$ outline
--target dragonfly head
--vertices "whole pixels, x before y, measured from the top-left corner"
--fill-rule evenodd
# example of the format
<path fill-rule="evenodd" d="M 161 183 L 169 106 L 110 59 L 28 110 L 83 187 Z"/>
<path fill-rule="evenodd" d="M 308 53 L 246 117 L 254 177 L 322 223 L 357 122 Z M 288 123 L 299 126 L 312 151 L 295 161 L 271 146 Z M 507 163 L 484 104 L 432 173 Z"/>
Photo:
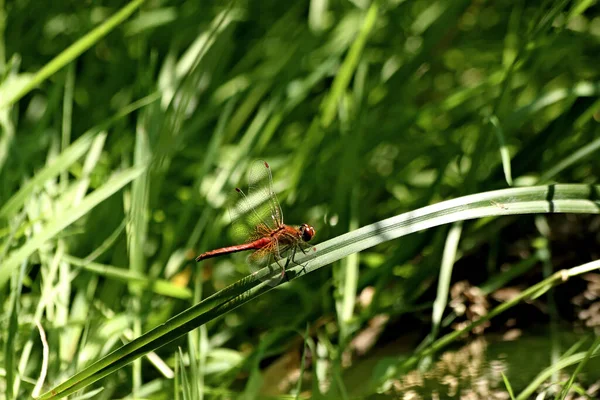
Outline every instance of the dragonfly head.
<path fill-rule="evenodd" d="M 303 241 L 307 242 L 311 240 L 315 234 L 315 229 L 311 226 L 307 224 L 302 224 L 299 229 L 300 231 L 301 237 Z"/>

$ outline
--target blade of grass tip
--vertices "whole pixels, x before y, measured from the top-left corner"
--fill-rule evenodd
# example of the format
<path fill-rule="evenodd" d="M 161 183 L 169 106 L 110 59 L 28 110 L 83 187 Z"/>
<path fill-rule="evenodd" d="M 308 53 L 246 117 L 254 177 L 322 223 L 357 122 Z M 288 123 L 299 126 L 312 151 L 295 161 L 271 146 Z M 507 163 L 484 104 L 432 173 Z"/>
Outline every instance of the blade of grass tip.
<path fill-rule="evenodd" d="M 432 325 L 431 338 L 433 341 L 439 332 L 440 325 L 445 308 L 446 308 L 453 267 L 455 262 L 459 243 L 462 231 L 462 222 L 457 222 L 452 225 L 448 234 L 444 248 L 440 270 L 436 298 L 433 304 L 432 317 Z"/>
<path fill-rule="evenodd" d="M 508 379 L 504 373 L 504 372 L 501 371 L 501 374 L 506 388 L 511 400 L 515 400 L 514 393 L 511 385 Z"/>
<path fill-rule="evenodd" d="M 83 199 L 89 187 L 90 181 L 90 175 L 100 159 L 107 135 L 107 132 L 102 132 L 94 139 L 84 162 L 82 173 L 78 180 L 77 187 L 73 200 L 73 206 L 77 206 Z"/>
<path fill-rule="evenodd" d="M 16 345 L 17 333 L 19 326 L 18 316 L 19 316 L 21 290 L 23 286 L 23 280 L 27 263 L 25 259 L 18 270 L 14 270 L 11 277 L 10 299 L 6 317 L 8 324 L 5 344 L 4 349 L 4 364 L 6 371 L 6 399 L 12 399 L 14 395 L 19 393 L 13 393 L 13 386 L 15 378 L 14 373 L 17 370 L 14 364 L 16 353 Z"/>
<path fill-rule="evenodd" d="M 27 198 L 38 188 L 42 186 L 44 182 L 53 177 L 66 170 L 84 154 L 89 148 L 94 137 L 93 133 L 89 133 L 83 135 L 64 151 L 50 164 L 37 173 L 26 183 L 22 186 L 20 190 L 9 199 L 0 210 L 0 218 L 8 218 L 20 209 L 24 204 Z"/>
<path fill-rule="evenodd" d="M 21 247 L 10 254 L 6 260 L 0 267 L 0 290 L 4 287 L 10 275 L 10 271 L 17 265 L 27 258 L 45 242 L 53 237 L 65 228 L 83 216 L 100 203 L 115 193 L 140 175 L 145 171 L 146 167 L 131 168 L 117 174 L 113 177 L 101 187 L 90 194 L 81 202 L 79 206 L 71 208 L 50 220 L 43 230 L 30 239 Z"/>
<path fill-rule="evenodd" d="M 131 16 L 146 0 L 133 0 L 110 18 L 103 23 L 67 48 L 38 71 L 22 89 L 12 95 L 7 97 L 0 105 L 0 109 L 12 105 L 48 78 L 75 59 L 118 26 L 125 20 Z"/>
<path fill-rule="evenodd" d="M 569 390 L 570 390 L 574 383 L 575 379 L 581 371 L 585 366 L 593 354 L 597 352 L 598 348 L 600 345 L 600 336 L 596 336 L 594 341 L 586 353 L 584 358 L 578 364 L 567 382 L 563 387 L 561 392 L 556 398 L 560 400 L 564 400 L 568 394 Z"/>
<path fill-rule="evenodd" d="M 506 182 L 507 182 L 508 186 L 513 186 L 513 182 L 512 178 L 510 156 L 505 140 L 504 133 L 500 124 L 500 122 L 496 116 L 493 115 L 489 117 L 489 120 L 492 125 L 494 129 L 493 130 L 496 135 L 499 145 L 499 149 L 504 173 Z"/>
<path fill-rule="evenodd" d="M 345 346 L 346 341 L 351 333 L 351 322 L 353 315 L 357 289 L 358 285 L 359 252 L 352 254 L 342 261 L 343 286 L 342 301 L 340 320 L 340 340 L 341 346 Z M 359 205 L 358 186 L 355 186 L 352 192 L 350 207 L 351 215 L 349 227 L 349 232 L 359 228 Z"/>

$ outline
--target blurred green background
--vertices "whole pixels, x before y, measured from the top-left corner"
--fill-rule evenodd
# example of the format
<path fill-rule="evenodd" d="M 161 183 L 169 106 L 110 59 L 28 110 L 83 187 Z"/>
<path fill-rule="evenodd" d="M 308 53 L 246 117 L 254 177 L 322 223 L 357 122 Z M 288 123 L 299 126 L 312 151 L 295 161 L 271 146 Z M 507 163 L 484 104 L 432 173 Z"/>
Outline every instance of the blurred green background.
<path fill-rule="evenodd" d="M 229 244 L 227 204 L 235 186 L 245 187 L 248 164 L 257 159 L 268 160 L 287 224 L 311 223 L 316 229 L 315 244 L 377 221 L 448 199 L 507 187 L 554 183 L 598 184 L 600 135 L 600 10 L 595 0 L 534 2 L 441 0 L 179 1 L 139 1 L 103 35 L 83 37 L 118 13 L 123 2 L 0 0 L 0 227 L 2 231 L 0 261 L 13 263 L 3 271 L 1 385 L 8 398 L 22 398 L 47 391 L 125 343 L 249 273 L 242 257 L 223 257 L 197 265 L 192 259 L 201 252 Z M 432 329 L 432 306 L 439 292 L 438 277 L 449 225 L 393 240 L 287 283 L 87 387 L 93 398 L 254 398 L 258 396 L 343 398 L 421 396 L 494 398 L 507 391 L 500 369 L 518 392 L 580 339 L 586 339 L 598 321 L 598 273 L 572 280 L 534 301 L 523 303 L 460 339 L 452 351 L 423 359 L 418 370 L 389 374 L 391 368 L 439 336 L 461 327 L 561 268 L 570 268 L 599 258 L 600 219 L 589 215 L 543 215 L 474 220 L 463 225 L 442 323 Z M 556 390 L 569 376 L 556 373 L 536 390 Z M 582 391 L 600 377 L 591 373 L 576 376 Z M 517 272 L 499 288 L 490 284 L 510 270 Z M 49 351 L 46 363 L 37 320 L 44 329 Z M 82 37 L 86 46 L 63 52 Z M 43 369 L 46 373 L 41 391 L 35 387 Z M 35 90 L 26 84 L 40 77 Z M 495 291 L 477 290 L 485 283 Z"/>

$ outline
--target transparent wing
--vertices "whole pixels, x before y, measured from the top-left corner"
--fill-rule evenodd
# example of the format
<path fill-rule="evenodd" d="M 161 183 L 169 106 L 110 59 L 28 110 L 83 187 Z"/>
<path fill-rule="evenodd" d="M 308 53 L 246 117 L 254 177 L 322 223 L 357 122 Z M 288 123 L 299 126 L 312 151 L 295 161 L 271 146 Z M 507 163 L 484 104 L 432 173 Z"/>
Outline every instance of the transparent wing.
<path fill-rule="evenodd" d="M 231 221 L 231 235 L 235 243 L 246 243 L 260 238 L 265 236 L 269 236 L 272 229 L 267 223 L 268 219 L 263 216 L 264 212 L 252 205 L 249 198 L 240 190 L 236 188 L 237 192 L 234 200 L 229 210 Z"/>
<path fill-rule="evenodd" d="M 250 254 L 247 258 L 247 263 L 249 266 L 252 273 L 255 274 L 264 267 L 270 267 L 271 269 L 269 274 L 259 278 L 261 281 L 266 282 L 271 286 L 277 285 L 281 280 L 284 274 L 286 259 L 281 257 L 277 240 L 275 238 L 269 245 Z"/>
<path fill-rule="evenodd" d="M 269 165 L 263 161 L 256 161 L 250 165 L 248 176 L 248 190 L 246 194 L 238 188 L 233 204 L 230 208 L 230 215 L 232 223 L 232 236 L 235 241 L 239 243 L 251 241 L 266 236 L 283 224 L 283 218 L 280 206 L 273 188 L 271 171 Z"/>
<path fill-rule="evenodd" d="M 268 220 L 267 225 L 273 228 L 277 228 L 283 224 L 283 214 L 279 202 L 273 189 L 272 176 L 271 170 L 267 162 L 260 160 L 252 163 L 249 169 L 248 178 L 248 198 L 256 198 L 260 200 L 260 204 L 258 213 Z"/>

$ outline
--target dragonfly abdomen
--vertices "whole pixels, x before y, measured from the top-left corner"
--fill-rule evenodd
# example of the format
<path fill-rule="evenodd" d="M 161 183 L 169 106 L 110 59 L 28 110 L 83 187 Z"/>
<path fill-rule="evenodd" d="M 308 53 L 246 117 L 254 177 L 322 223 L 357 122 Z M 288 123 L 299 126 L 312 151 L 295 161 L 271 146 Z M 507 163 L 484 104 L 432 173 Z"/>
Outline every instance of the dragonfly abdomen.
<path fill-rule="evenodd" d="M 248 243 L 239 245 L 235 245 L 222 248 L 206 252 L 195 258 L 196 263 L 205 259 L 216 257 L 222 255 L 238 252 L 250 250 L 256 250 L 262 248 L 271 242 L 271 237 L 264 237 Z"/>

